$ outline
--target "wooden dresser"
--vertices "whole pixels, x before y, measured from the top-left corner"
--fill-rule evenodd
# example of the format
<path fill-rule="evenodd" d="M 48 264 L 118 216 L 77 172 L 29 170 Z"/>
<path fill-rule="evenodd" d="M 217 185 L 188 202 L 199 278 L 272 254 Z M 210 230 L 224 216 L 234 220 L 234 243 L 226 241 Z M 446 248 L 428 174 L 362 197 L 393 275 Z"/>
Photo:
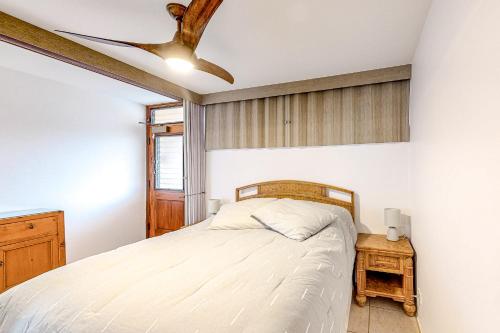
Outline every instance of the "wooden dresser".
<path fill-rule="evenodd" d="M 42 209 L 30 210 L 0 213 L 0 292 L 50 270 L 65 264 L 65 248 L 64 215 L 62 211 Z"/>

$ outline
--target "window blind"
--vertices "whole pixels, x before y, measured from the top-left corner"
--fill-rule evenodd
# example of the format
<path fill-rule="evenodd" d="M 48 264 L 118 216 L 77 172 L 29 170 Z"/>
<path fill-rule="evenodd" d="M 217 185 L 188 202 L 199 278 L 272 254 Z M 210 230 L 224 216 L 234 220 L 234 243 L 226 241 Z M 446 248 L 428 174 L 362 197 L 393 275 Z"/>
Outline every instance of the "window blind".
<path fill-rule="evenodd" d="M 183 135 L 176 135 L 174 136 L 159 136 L 155 138 L 156 159 L 155 163 L 156 185 L 156 189 L 183 190 Z"/>

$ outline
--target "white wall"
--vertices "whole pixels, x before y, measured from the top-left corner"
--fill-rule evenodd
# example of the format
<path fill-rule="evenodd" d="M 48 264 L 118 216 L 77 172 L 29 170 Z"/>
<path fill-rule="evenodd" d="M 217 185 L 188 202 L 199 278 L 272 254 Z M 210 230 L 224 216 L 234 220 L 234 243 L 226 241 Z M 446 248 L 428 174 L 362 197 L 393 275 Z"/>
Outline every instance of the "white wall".
<path fill-rule="evenodd" d="M 500 2 L 496 0 L 468 1 L 463 0 L 442 0 L 433 2 L 414 61 L 411 97 L 412 152 L 411 173 L 413 235 L 412 240 L 418 254 L 417 281 L 424 299 L 418 310 L 418 318 L 424 333 L 498 332 L 500 325 L 498 306 L 500 291 L 500 240 L 500 218 L 498 213 L 500 181 L 500 37 Z"/>
<path fill-rule="evenodd" d="M 144 107 L 140 105 L 34 76 L 5 69 L 0 67 L 0 211 L 4 211 L 42 207 L 65 210 L 67 258 L 72 261 L 142 239 L 145 235 L 145 157 L 144 128 L 137 123 L 144 119 Z"/>
<path fill-rule="evenodd" d="M 358 215 L 359 219 L 358 230 L 362 232 L 385 233 L 386 229 L 383 224 L 383 208 L 388 207 L 397 207 L 405 210 L 409 207 L 408 180 L 409 143 L 398 143 L 396 144 L 377 144 L 298 148 L 222 150 L 209 152 L 207 159 L 207 192 L 209 198 L 220 198 L 226 201 L 234 201 L 234 191 L 236 187 L 262 181 L 286 179 L 312 181 L 343 187 L 354 191 L 358 194 L 357 203 L 359 207 Z"/>

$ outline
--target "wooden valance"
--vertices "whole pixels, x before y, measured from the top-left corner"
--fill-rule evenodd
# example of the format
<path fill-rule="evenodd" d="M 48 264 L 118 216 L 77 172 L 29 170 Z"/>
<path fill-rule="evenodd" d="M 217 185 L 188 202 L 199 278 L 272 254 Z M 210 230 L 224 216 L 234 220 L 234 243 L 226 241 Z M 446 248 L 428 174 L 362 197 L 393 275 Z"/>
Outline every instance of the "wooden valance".
<path fill-rule="evenodd" d="M 410 80 L 388 82 L 314 92 L 207 105 L 206 110 L 206 140 L 207 150 L 227 149 L 313 146 L 357 144 L 409 141 L 409 100 Z"/>

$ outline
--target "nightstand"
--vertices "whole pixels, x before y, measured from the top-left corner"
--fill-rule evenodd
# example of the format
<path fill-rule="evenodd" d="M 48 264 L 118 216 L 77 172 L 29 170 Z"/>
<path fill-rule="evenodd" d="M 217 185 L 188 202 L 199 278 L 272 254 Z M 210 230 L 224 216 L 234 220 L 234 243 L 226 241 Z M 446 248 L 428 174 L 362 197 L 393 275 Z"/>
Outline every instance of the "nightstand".
<path fill-rule="evenodd" d="M 356 300 L 359 306 L 365 306 L 368 297 L 384 297 L 391 298 L 396 301 L 404 303 L 403 307 L 406 314 L 414 317 L 416 310 L 413 294 L 414 283 L 413 274 L 413 259 L 414 251 L 408 239 L 401 239 L 395 242 L 387 240 L 385 235 L 363 234 L 358 234 L 358 239 L 356 245 L 357 254 L 356 261 L 356 267 L 357 289 Z"/>

